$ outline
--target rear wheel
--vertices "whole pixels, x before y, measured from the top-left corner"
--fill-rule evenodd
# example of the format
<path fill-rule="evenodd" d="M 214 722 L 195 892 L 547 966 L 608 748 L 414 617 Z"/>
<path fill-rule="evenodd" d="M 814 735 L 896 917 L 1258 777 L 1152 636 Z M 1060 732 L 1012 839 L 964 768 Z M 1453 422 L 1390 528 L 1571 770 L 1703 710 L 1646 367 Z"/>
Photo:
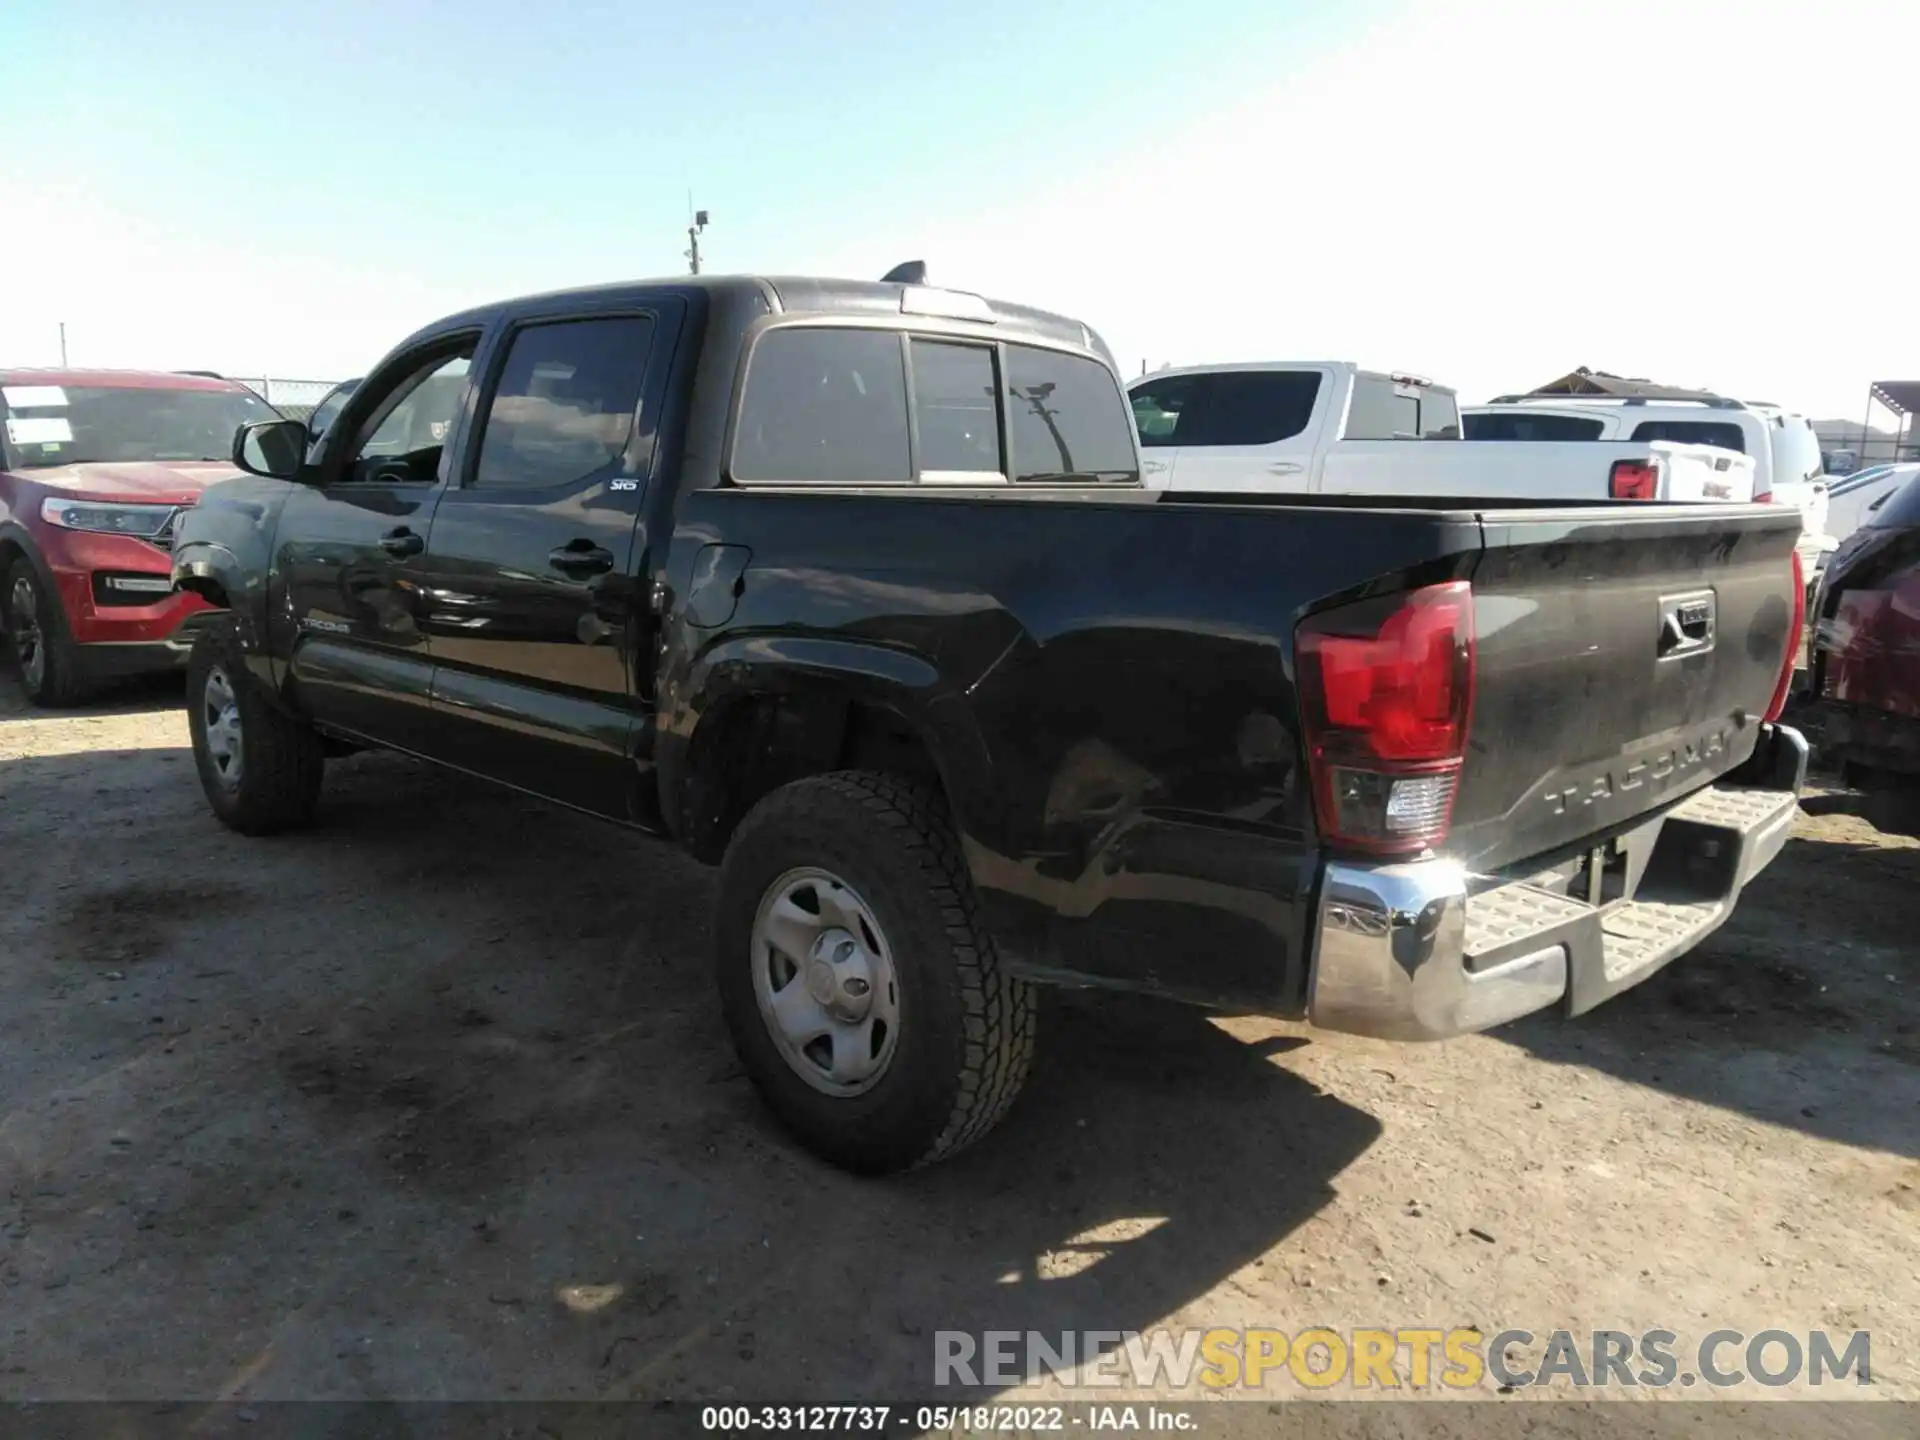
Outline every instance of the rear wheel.
<path fill-rule="evenodd" d="M 874 772 L 839 772 L 798 781 L 767 796 L 743 819 L 722 863 L 715 928 L 717 977 L 727 1022 L 749 1077 L 778 1118 L 807 1146 L 836 1165 L 865 1174 L 898 1171 L 951 1155 L 985 1134 L 1005 1115 L 1024 1083 L 1032 1059 L 1036 1008 L 1033 988 L 1007 975 L 976 914 L 975 895 L 941 798 L 925 787 Z"/>
<path fill-rule="evenodd" d="M 189 728 L 197 767 L 210 806 L 221 821 L 242 834 L 261 835 L 309 824 L 315 812 L 324 771 L 324 745 L 315 731 L 267 702 L 243 664 L 243 655 L 228 625 L 209 628 L 196 641 L 189 661 L 187 687 Z"/>
<path fill-rule="evenodd" d="M 4 618 L 9 644 L 20 670 L 23 689 L 30 703 L 44 707 L 66 707 L 82 702 L 90 691 L 79 649 L 70 639 L 57 597 L 45 587 L 31 561 L 23 557 L 16 559 L 4 578 Z"/>

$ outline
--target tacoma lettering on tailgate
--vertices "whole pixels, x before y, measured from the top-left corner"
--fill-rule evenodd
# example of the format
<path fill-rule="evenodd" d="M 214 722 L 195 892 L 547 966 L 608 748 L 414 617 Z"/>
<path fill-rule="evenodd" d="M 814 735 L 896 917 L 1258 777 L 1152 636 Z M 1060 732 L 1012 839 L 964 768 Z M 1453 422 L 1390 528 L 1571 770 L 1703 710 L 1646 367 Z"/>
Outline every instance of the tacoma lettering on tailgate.
<path fill-rule="evenodd" d="M 1727 749 L 1727 732 L 1720 730 L 1700 739 L 1687 742 L 1655 756 L 1611 768 L 1581 784 L 1548 793 L 1544 798 L 1553 814 L 1560 815 L 1633 791 L 1650 782 L 1659 783 L 1724 755 Z"/>

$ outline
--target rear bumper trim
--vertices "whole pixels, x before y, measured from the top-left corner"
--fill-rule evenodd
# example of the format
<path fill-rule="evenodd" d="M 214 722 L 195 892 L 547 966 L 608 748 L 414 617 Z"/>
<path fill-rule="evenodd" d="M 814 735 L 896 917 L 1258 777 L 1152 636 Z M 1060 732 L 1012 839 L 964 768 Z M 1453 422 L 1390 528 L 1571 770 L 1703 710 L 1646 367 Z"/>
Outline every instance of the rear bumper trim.
<path fill-rule="evenodd" d="M 1783 849 L 1795 818 L 1807 747 L 1797 732 L 1777 726 L 1767 780 L 1788 782 L 1778 788 L 1723 783 L 1703 789 L 1646 821 L 1639 834 L 1651 855 L 1632 892 L 1597 906 L 1526 880 L 1477 890 L 1459 864 L 1441 858 L 1390 865 L 1330 863 L 1323 878 L 1308 992 L 1308 1019 L 1321 1028 L 1396 1040 L 1437 1040 L 1485 1029 L 1556 1004 L 1577 1015 L 1650 976 L 1725 923 L 1742 889 Z"/>

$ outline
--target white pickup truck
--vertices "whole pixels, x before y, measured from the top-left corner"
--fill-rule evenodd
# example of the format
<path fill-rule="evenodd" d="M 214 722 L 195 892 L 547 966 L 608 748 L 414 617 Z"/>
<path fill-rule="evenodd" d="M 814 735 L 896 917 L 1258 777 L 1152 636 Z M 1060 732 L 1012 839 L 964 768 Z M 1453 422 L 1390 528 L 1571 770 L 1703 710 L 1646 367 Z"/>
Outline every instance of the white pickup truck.
<path fill-rule="evenodd" d="M 1840 542 L 1828 529 L 1829 494 L 1820 442 L 1808 419 L 1771 404 L 1718 397 L 1690 398 L 1514 395 L 1463 411 L 1463 432 L 1468 439 L 1525 443 L 1545 438 L 1610 445 L 1626 441 L 1672 441 L 1711 447 L 1750 458 L 1754 468 L 1753 498 L 1796 507 L 1802 515 L 1802 540 L 1797 547 L 1810 587 Z"/>
<path fill-rule="evenodd" d="M 1550 438 L 1483 444 L 1461 439 L 1461 412 L 1454 391 L 1417 377 L 1365 370 L 1350 362 L 1282 362 L 1170 368 L 1143 377 L 1129 386 L 1148 486 L 1176 491 L 1241 491 L 1534 498 L 1742 501 L 1754 495 L 1754 461 L 1725 449 L 1662 441 L 1625 441 L 1567 446 Z"/>

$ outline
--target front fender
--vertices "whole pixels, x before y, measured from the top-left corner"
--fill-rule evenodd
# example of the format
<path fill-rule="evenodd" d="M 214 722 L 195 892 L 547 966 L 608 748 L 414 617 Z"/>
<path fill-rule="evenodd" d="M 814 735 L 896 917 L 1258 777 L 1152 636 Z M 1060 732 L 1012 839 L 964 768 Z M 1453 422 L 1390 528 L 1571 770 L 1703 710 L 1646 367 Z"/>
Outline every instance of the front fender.
<path fill-rule="evenodd" d="M 277 665 L 271 653 L 268 628 L 271 542 L 283 495 L 264 491 L 259 482 L 247 479 L 214 484 L 176 523 L 171 574 L 175 588 L 191 590 L 230 612 L 237 638 L 252 670 L 270 689 L 277 689 Z"/>

